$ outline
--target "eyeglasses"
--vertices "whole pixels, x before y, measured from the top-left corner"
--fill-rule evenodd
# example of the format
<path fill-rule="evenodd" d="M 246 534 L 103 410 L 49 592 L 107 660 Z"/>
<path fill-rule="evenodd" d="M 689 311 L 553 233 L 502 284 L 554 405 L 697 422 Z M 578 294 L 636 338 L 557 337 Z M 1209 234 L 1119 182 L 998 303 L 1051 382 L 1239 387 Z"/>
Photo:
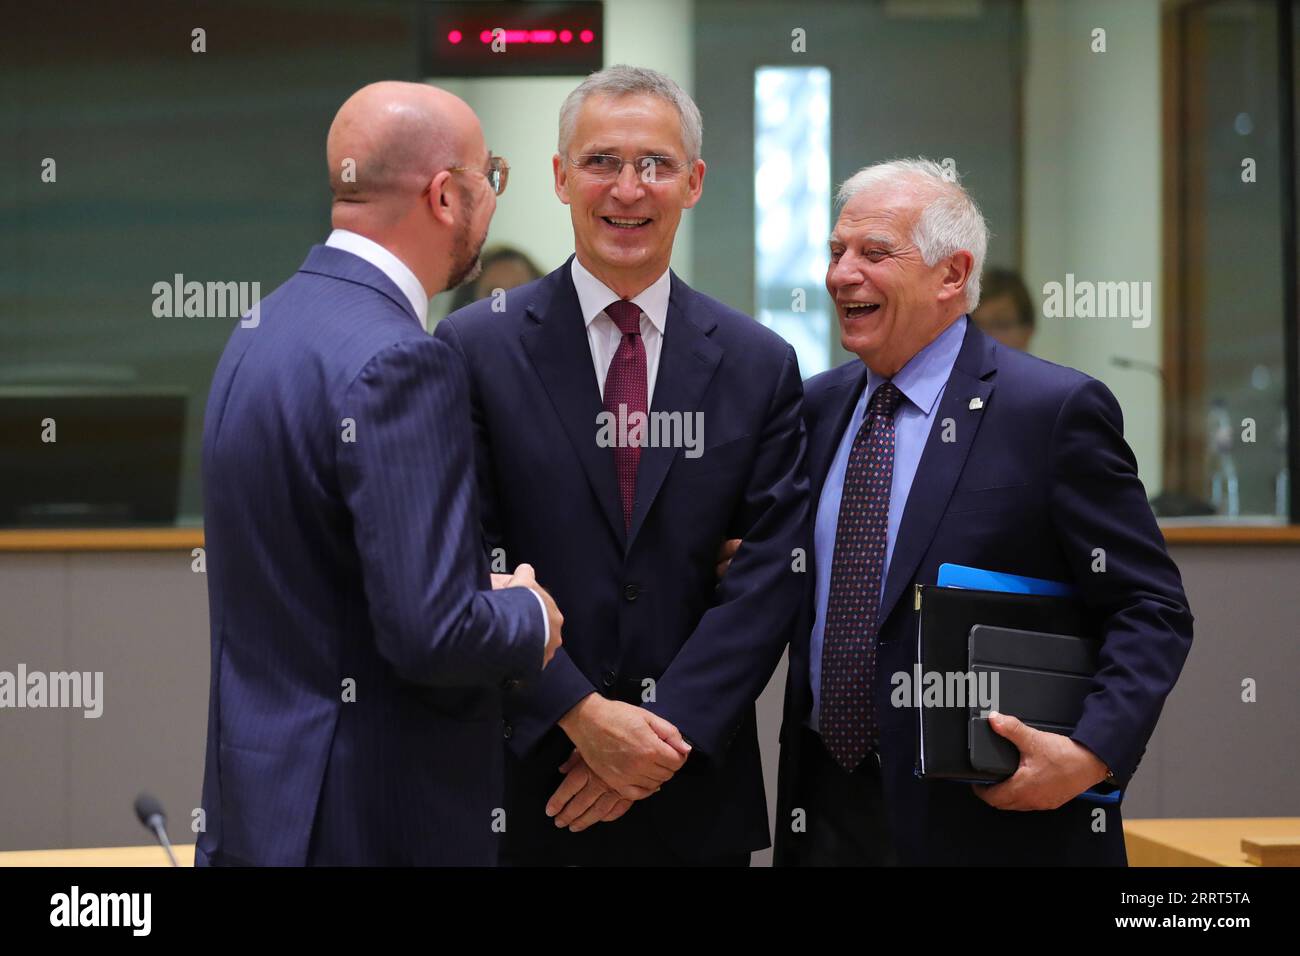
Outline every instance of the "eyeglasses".
<path fill-rule="evenodd" d="M 449 172 L 470 171 L 478 171 L 482 173 L 498 197 L 504 192 L 508 180 L 509 164 L 503 157 L 489 154 L 487 168 L 477 170 L 473 167 L 461 166 L 448 168 Z"/>
<path fill-rule="evenodd" d="M 627 159 L 611 154 L 591 153 L 569 158 L 569 163 L 583 176 L 594 181 L 612 183 L 620 178 L 625 165 L 632 164 L 639 177 L 645 182 L 671 181 L 680 176 L 690 165 L 667 156 L 649 154 Z"/>

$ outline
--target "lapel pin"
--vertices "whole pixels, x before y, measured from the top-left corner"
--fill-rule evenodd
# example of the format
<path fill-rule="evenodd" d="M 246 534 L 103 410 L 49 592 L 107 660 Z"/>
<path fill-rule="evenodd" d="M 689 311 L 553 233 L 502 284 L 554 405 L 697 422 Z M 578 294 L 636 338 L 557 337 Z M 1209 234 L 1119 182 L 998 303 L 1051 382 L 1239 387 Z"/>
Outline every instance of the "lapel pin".
<path fill-rule="evenodd" d="M 978 397 L 973 397 L 970 401 L 968 406 L 970 410 L 978 410 L 982 409 L 984 404 L 982 398 Z"/>

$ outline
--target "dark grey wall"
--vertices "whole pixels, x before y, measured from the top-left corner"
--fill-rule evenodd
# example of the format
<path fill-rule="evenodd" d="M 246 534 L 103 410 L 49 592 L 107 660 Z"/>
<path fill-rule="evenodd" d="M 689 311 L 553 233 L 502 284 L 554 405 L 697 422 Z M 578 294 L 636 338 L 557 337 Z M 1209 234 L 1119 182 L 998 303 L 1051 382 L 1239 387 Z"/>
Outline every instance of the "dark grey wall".
<path fill-rule="evenodd" d="M 190 813 L 199 803 L 205 734 L 209 654 L 205 578 L 192 571 L 189 552 L 149 554 L 0 554 L 0 670 L 14 671 L 20 661 L 33 670 L 103 670 L 105 683 L 104 715 L 96 720 L 60 710 L 0 710 L 0 850 L 126 845 L 148 842 L 130 809 L 137 791 L 148 788 L 164 801 L 175 842 L 191 842 Z M 1125 801 L 1126 817 L 1289 816 L 1300 814 L 1300 776 L 1295 773 L 1300 744 L 1300 646 L 1295 582 L 1300 579 L 1300 547 L 1175 548 L 1196 621 L 1193 651 Z M 759 702 L 759 712 L 769 799 L 774 793 L 784 663 Z M 1241 702 L 1241 681 L 1249 676 L 1257 681 L 1257 703 Z"/>
<path fill-rule="evenodd" d="M 786 0 L 699 0 L 696 5 L 695 96 L 705 121 L 704 153 L 711 167 L 704 198 L 693 212 L 694 286 L 744 311 L 754 312 L 754 71 L 761 66 L 825 66 L 831 70 L 831 190 L 864 165 L 892 158 L 921 155 L 938 160 L 951 156 L 964 184 L 981 205 L 992 233 L 988 264 L 1018 266 L 1020 259 L 1020 137 L 1021 23 L 1018 2 L 993 0 L 975 17 L 902 17 L 889 15 L 882 5 L 828 0 L 793 5 Z M 791 30 L 806 30 L 806 53 L 791 52 Z M 832 365 L 848 357 L 839 347 L 836 332 Z"/>
<path fill-rule="evenodd" d="M 187 280 L 257 282 L 265 296 L 295 271 L 312 245 L 328 236 L 330 203 L 324 153 L 325 134 L 340 103 L 359 86 L 378 79 L 415 79 L 412 0 L 378 0 L 361 5 L 345 0 L 233 0 L 218 5 L 125 0 L 114 4 L 26 4 L 3 28 L 9 42 L 0 58 L 0 325 L 0 384 L 113 385 L 176 388 L 189 394 L 180 504 L 184 524 L 200 521 L 199 452 L 202 417 L 213 369 L 234 323 L 226 318 L 156 318 L 153 285 L 181 273 Z M 191 29 L 206 28 L 206 53 L 191 51 Z M 56 182 L 41 181 L 42 161 L 56 160 Z"/>

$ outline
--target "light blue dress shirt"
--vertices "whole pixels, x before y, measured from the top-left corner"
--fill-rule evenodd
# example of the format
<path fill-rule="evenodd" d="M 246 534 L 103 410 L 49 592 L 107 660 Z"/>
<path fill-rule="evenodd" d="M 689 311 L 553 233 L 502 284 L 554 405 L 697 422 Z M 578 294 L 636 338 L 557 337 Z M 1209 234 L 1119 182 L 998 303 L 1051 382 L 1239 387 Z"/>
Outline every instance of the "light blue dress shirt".
<path fill-rule="evenodd" d="M 909 361 L 891 380 L 905 398 L 895 415 L 895 448 L 887 524 L 886 556 L 881 581 L 882 596 L 904 508 L 943 393 L 961 347 L 969 319 L 962 315 Z M 810 678 L 813 702 L 808 724 L 815 731 L 819 726 L 824 623 L 828 600 L 836 534 L 845 474 L 852 444 L 863 422 L 871 396 L 885 379 L 868 369 L 868 381 L 839 442 L 818 503 L 815 522 L 814 552 L 815 562 L 815 619 L 810 639 Z"/>

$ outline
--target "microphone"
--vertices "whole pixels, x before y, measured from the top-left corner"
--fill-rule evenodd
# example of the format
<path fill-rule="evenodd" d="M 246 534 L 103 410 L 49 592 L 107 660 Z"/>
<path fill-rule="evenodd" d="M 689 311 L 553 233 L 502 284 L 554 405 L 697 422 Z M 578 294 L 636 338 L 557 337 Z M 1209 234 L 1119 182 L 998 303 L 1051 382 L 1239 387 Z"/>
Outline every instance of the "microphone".
<path fill-rule="evenodd" d="M 172 866 L 177 867 L 178 865 L 165 829 L 166 818 L 161 803 L 152 795 L 142 792 L 133 803 L 136 816 L 144 827 L 152 832 L 166 852 Z"/>
<path fill-rule="evenodd" d="M 1164 371 L 1160 365 L 1148 361 L 1117 355 L 1112 355 L 1110 360 L 1112 365 L 1123 369 L 1143 371 L 1156 377 L 1161 383 L 1162 393 L 1167 390 L 1168 384 Z"/>

